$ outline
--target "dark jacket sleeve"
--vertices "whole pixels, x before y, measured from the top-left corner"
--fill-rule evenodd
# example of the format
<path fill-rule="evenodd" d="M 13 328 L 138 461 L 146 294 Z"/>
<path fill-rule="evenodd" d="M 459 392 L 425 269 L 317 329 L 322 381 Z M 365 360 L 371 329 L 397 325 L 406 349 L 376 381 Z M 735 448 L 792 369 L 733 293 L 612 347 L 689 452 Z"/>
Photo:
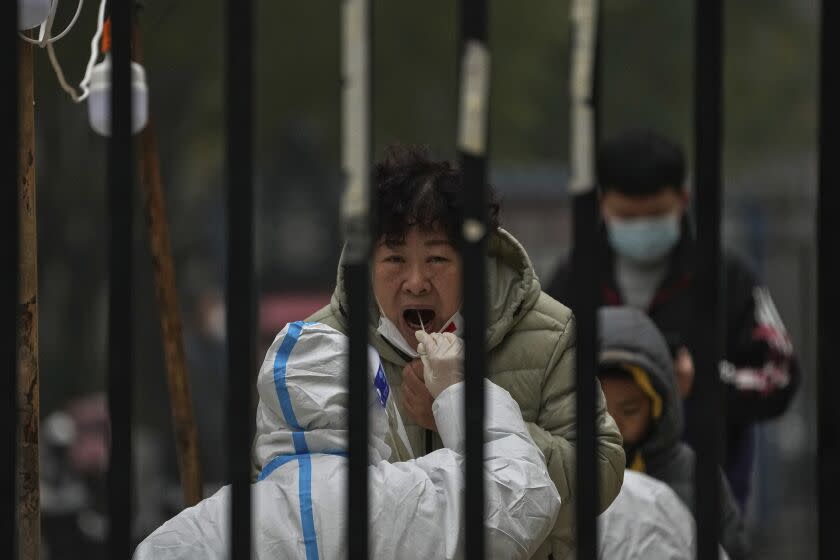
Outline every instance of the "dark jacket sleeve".
<path fill-rule="evenodd" d="M 720 471 L 720 496 L 721 515 L 720 520 L 721 544 L 732 560 L 742 560 L 750 557 L 750 548 L 742 515 L 733 494 L 726 477 Z"/>
<path fill-rule="evenodd" d="M 752 273 L 745 263 L 733 255 L 726 255 L 727 330 L 724 361 L 721 365 L 721 377 L 726 387 L 729 421 L 733 423 L 744 423 L 772 418 L 781 415 L 787 408 L 799 384 L 800 372 L 791 341 L 766 287 L 759 285 Z"/>

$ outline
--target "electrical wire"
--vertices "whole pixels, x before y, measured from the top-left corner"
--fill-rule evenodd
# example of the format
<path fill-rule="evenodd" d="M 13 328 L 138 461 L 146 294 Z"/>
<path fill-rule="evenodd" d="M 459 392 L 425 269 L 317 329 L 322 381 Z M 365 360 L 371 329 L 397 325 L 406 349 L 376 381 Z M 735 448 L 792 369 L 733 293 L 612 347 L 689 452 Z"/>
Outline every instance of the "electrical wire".
<path fill-rule="evenodd" d="M 97 20 L 97 29 L 91 41 L 91 53 L 84 76 L 79 86 L 81 93 L 68 83 L 66 79 L 54 48 L 53 43 L 67 33 L 77 19 L 76 17 L 71 24 L 58 38 L 51 40 L 48 36 L 44 44 L 36 43 L 40 46 L 45 46 L 48 53 L 49 60 L 61 87 L 76 104 L 86 100 L 90 93 L 89 86 L 93 69 L 99 54 L 99 44 L 103 32 L 104 22 L 104 16 L 107 0 L 101 0 Z M 48 17 L 47 28 L 51 28 L 51 22 Z M 79 1 L 80 7 L 84 0 Z"/>
<path fill-rule="evenodd" d="M 74 102 L 78 103 L 82 101 L 86 95 L 77 93 L 76 89 L 71 86 L 67 82 L 60 64 L 57 58 L 52 42 L 48 42 L 46 48 L 49 59 L 60 85 L 64 91 L 68 93 Z"/>
<path fill-rule="evenodd" d="M 56 42 L 60 40 L 65 37 L 76 23 L 81 13 L 84 2 L 84 0 L 79 0 L 78 4 L 77 9 L 73 18 L 66 28 L 62 32 L 56 36 L 52 37 L 51 42 Z"/>
<path fill-rule="evenodd" d="M 107 3 L 107 0 L 101 0 L 97 20 L 97 30 L 91 41 L 91 53 L 85 73 L 80 85 L 83 92 L 79 101 L 86 99 L 89 94 L 89 84 L 91 79 L 92 69 L 95 64 L 99 54 L 99 44 L 103 31 L 105 17 L 104 16 Z"/>
<path fill-rule="evenodd" d="M 35 40 L 28 37 L 24 33 L 19 33 L 20 37 L 25 41 L 43 48 L 48 44 L 56 42 L 65 37 L 77 22 L 81 13 L 84 4 L 84 0 L 79 0 L 76 11 L 72 19 L 62 32 L 55 36 L 51 36 L 52 27 L 59 0 L 54 0 L 51 6 L 49 16 L 45 23 L 41 25 L 41 30 L 39 34 L 39 39 Z"/>

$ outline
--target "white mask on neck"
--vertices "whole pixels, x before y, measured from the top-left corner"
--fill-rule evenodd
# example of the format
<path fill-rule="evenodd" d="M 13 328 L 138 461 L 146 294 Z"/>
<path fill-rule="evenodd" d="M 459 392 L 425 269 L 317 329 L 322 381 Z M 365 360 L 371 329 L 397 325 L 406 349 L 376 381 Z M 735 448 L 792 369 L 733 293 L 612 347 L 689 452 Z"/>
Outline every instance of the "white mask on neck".
<path fill-rule="evenodd" d="M 410 345 L 404 338 L 396 324 L 386 317 L 380 306 L 380 316 L 379 325 L 377 331 L 380 335 L 406 355 L 412 358 L 419 358 L 419 355 L 415 349 L 414 345 Z M 459 311 L 457 311 L 450 319 L 445 322 L 443 327 L 437 332 L 450 332 L 462 338 L 463 328 L 463 318 Z"/>

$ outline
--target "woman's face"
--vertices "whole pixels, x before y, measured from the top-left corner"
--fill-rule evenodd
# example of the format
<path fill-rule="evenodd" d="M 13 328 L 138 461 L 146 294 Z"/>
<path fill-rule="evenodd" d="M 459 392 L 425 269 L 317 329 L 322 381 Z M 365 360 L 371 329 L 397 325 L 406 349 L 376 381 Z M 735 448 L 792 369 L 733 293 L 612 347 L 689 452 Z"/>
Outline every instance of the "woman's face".
<path fill-rule="evenodd" d="M 385 316 L 397 326 L 406 342 L 415 348 L 417 344 L 415 332 L 421 329 L 420 317 L 427 332 L 437 331 L 459 310 L 461 303 L 462 263 L 460 254 L 455 250 L 442 228 L 423 233 L 418 227 L 410 227 L 402 243 L 388 245 L 383 238 L 378 241 L 374 250 L 372 275 L 374 294 Z"/>

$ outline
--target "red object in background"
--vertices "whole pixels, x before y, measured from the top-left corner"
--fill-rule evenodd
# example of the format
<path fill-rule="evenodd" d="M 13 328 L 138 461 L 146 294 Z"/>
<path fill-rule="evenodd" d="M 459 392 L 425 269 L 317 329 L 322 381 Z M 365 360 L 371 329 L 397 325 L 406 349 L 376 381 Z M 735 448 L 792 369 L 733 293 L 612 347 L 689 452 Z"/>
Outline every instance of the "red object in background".
<path fill-rule="evenodd" d="M 260 302 L 259 319 L 259 331 L 261 336 L 273 336 L 277 333 L 288 323 L 304 319 L 330 302 L 331 292 L 317 292 L 313 293 L 294 293 L 272 294 L 263 296 Z"/>
<path fill-rule="evenodd" d="M 101 53 L 105 54 L 110 52 L 111 46 L 111 20 L 109 16 L 103 23 L 103 30 L 101 38 Z"/>

